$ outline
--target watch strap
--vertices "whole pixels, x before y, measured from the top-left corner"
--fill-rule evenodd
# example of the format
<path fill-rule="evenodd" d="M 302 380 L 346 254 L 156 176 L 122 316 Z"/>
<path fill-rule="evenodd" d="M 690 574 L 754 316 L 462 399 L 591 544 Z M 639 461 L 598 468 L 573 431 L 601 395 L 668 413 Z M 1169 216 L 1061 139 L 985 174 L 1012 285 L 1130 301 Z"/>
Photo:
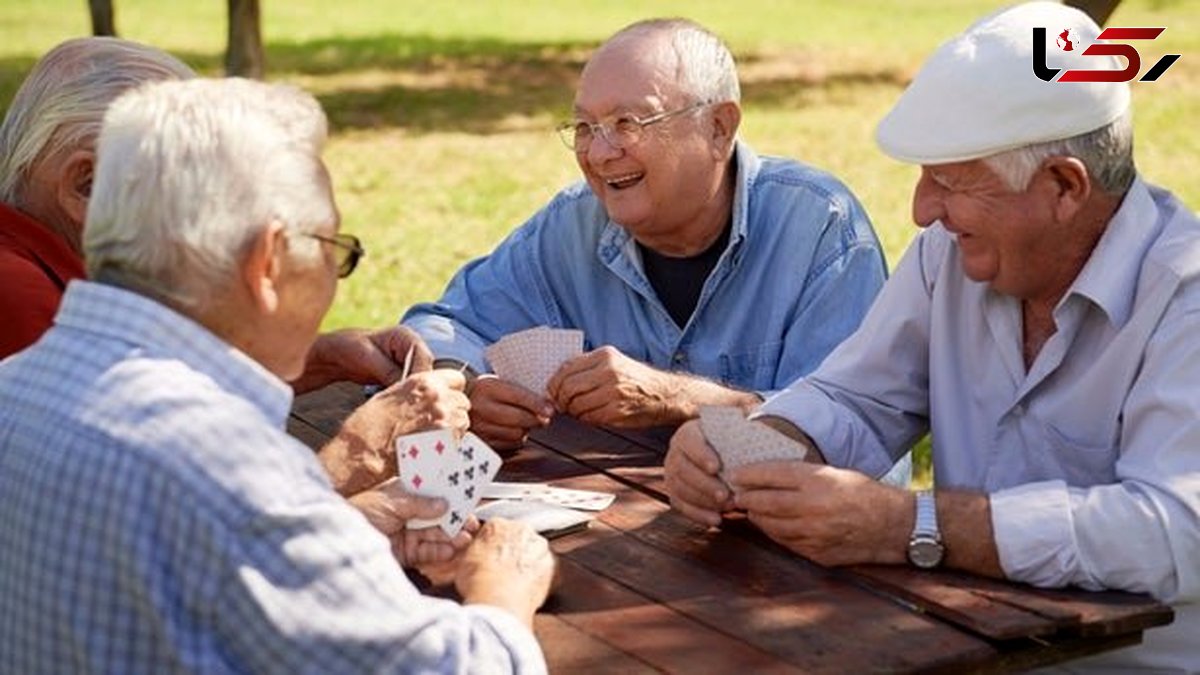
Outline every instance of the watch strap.
<path fill-rule="evenodd" d="M 913 536 L 922 535 L 941 539 L 937 518 L 936 503 L 933 490 L 923 490 L 916 493 L 916 514 L 913 532 Z"/>

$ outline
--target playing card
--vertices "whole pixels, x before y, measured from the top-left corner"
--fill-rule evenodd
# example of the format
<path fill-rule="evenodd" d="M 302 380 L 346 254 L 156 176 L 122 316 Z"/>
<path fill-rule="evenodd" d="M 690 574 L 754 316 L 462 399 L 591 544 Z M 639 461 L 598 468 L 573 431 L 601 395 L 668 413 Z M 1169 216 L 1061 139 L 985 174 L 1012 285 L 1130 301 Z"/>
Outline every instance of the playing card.
<path fill-rule="evenodd" d="M 534 501 L 581 510 L 600 511 L 608 507 L 616 499 L 614 494 L 602 492 L 555 487 L 540 483 L 516 483 L 494 482 L 484 489 L 482 497 L 492 499 L 509 499 L 523 501 Z"/>
<path fill-rule="evenodd" d="M 441 497 L 447 501 L 448 507 L 444 515 L 436 519 L 427 520 L 415 519 L 408 522 L 408 529 L 417 529 L 438 525 L 452 538 L 459 532 L 482 498 L 483 490 L 492 480 L 500 468 L 502 460 L 488 445 L 472 433 L 467 433 L 462 440 L 440 454 L 439 470 L 432 472 L 432 485 L 426 495 Z M 402 477 L 404 469 L 401 463 Z"/>
<path fill-rule="evenodd" d="M 499 470 L 502 462 L 501 458 L 484 442 L 472 433 L 467 433 L 457 449 L 459 461 L 455 469 L 448 473 L 445 477 L 449 492 L 450 508 L 445 518 L 450 525 L 461 527 L 460 520 L 474 512 L 476 506 L 483 497 L 483 492 Z"/>
<path fill-rule="evenodd" d="M 440 487 L 441 475 L 451 462 L 458 460 L 454 455 L 457 445 L 452 430 L 440 429 L 406 435 L 396 438 L 395 445 L 399 475 L 407 492 L 429 496 L 444 496 L 435 493 Z"/>
<path fill-rule="evenodd" d="M 539 502 L 502 499 L 482 506 L 475 513 L 483 521 L 493 518 L 502 518 L 526 523 L 548 538 L 552 538 L 585 528 L 592 518 L 591 515 L 556 505 Z"/>
<path fill-rule="evenodd" d="M 746 419 L 740 408 L 727 406 L 702 406 L 700 412 L 700 422 L 702 433 L 721 459 L 720 477 L 727 481 L 727 471 L 740 466 L 767 461 L 804 459 L 808 449 L 802 444 L 763 424 Z"/>
<path fill-rule="evenodd" d="M 507 335 L 489 347 L 485 353 L 493 371 L 501 378 L 514 382 L 538 394 L 546 394 L 546 384 L 562 364 L 569 359 L 583 353 L 583 332 L 578 330 L 554 329 L 542 326 Z"/>

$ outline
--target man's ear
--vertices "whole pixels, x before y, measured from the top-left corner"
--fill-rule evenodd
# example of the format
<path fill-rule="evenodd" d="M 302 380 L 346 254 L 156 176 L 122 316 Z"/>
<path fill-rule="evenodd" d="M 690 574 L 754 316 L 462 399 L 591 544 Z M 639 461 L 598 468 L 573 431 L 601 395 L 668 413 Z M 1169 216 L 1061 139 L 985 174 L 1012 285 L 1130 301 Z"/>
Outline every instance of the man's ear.
<path fill-rule="evenodd" d="M 741 112 L 738 104 L 731 101 L 726 101 L 714 105 L 712 109 L 713 125 L 712 130 L 713 152 L 715 158 L 723 161 L 729 158 L 741 119 Z"/>
<path fill-rule="evenodd" d="M 250 247 L 241 264 L 241 272 L 242 278 L 255 306 L 266 315 L 276 311 L 279 305 L 279 286 L 282 268 L 282 258 L 286 251 L 286 234 L 281 223 L 273 221 L 252 240 Z"/>
<path fill-rule="evenodd" d="M 1092 187 L 1090 177 L 1083 162 L 1073 157 L 1053 156 L 1046 159 L 1040 168 L 1045 180 L 1049 181 L 1048 186 L 1056 200 L 1054 209 L 1056 218 L 1061 222 L 1070 222 L 1084 207 L 1091 195 Z"/>
<path fill-rule="evenodd" d="M 71 220 L 77 232 L 81 232 L 86 218 L 87 208 L 91 193 L 95 166 L 95 153 L 90 150 L 78 150 L 71 153 L 63 163 L 59 181 L 56 187 L 56 197 L 61 208 Z"/>

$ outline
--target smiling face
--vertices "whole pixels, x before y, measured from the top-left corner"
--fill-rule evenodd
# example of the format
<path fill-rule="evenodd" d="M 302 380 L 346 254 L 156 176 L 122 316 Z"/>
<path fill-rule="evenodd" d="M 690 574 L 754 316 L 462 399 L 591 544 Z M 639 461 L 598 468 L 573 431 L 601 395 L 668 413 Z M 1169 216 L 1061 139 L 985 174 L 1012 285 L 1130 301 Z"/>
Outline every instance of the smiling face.
<path fill-rule="evenodd" d="M 713 108 L 705 107 L 645 127 L 640 142 L 624 149 L 614 148 L 598 133 L 584 152 L 576 153 L 577 162 L 590 186 L 612 220 L 626 228 L 639 242 L 663 253 L 675 254 L 714 239 L 728 221 L 732 200 L 732 183 L 726 179 L 732 148 L 732 130 L 722 129 Z M 582 74 L 574 108 L 575 118 L 591 123 L 606 122 L 630 114 L 643 119 L 656 113 L 684 108 L 697 102 L 696 97 L 682 91 L 676 83 L 679 62 L 664 33 L 613 39 L 592 57 Z"/>
<path fill-rule="evenodd" d="M 956 238 L 966 276 L 975 281 L 987 283 L 993 290 L 1025 300 L 1043 301 L 1052 304 L 1066 291 L 1088 257 L 1099 235 L 1097 231 L 1064 216 L 1069 210 L 1063 206 L 1062 184 L 1049 169 L 1040 169 L 1023 192 L 1014 192 L 981 159 L 967 162 L 923 166 L 913 199 L 913 218 L 919 226 L 926 227 L 938 222 Z"/>

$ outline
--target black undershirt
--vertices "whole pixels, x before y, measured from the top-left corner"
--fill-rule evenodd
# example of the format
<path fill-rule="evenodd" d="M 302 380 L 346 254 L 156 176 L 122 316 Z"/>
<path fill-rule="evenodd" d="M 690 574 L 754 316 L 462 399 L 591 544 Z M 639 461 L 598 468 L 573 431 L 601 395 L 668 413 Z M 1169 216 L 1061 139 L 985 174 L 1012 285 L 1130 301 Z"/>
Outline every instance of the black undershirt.
<path fill-rule="evenodd" d="M 663 255 L 638 243 L 642 258 L 644 272 L 652 287 L 674 321 L 681 328 L 685 326 L 695 309 L 704 284 L 728 244 L 732 224 L 728 221 L 720 236 L 704 251 L 692 257 L 672 257 Z"/>

